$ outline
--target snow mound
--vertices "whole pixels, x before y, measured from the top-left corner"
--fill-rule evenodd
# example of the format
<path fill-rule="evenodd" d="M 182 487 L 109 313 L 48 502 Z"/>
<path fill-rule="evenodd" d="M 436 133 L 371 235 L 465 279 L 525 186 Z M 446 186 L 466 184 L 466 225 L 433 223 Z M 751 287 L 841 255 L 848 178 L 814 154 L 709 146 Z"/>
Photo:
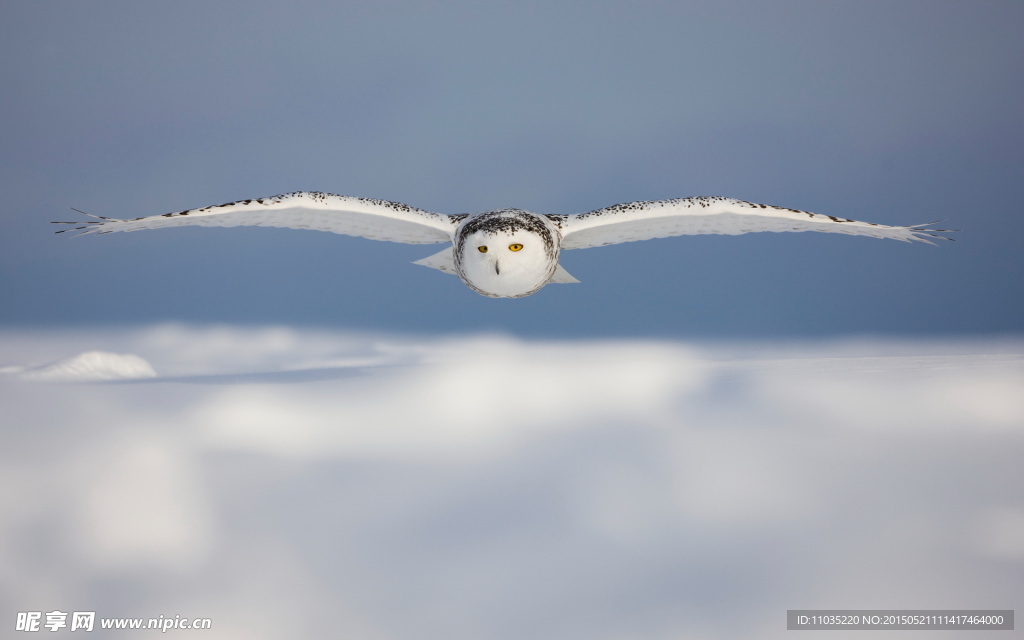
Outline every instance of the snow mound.
<path fill-rule="evenodd" d="M 156 377 L 157 373 L 145 359 L 133 354 L 122 354 L 100 351 L 90 351 L 43 366 L 26 370 L 19 373 L 19 377 L 30 380 L 51 381 L 92 381 L 138 379 Z"/>

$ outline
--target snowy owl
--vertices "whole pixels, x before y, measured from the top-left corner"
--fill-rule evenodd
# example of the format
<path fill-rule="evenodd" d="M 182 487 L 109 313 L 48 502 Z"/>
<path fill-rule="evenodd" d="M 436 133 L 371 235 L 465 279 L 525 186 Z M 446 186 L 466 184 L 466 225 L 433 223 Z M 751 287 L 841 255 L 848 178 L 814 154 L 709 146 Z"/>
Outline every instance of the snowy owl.
<path fill-rule="evenodd" d="M 516 298 L 531 295 L 549 283 L 579 282 L 559 265 L 559 251 L 681 235 L 712 234 L 736 235 L 750 232 L 817 231 L 931 243 L 927 237 L 950 239 L 934 234 L 944 230 L 882 225 L 720 197 L 699 197 L 620 204 L 576 215 L 539 214 L 517 209 L 504 209 L 471 214 L 446 215 L 425 211 L 395 202 L 315 192 L 299 192 L 246 200 L 152 216 L 123 220 L 85 214 L 98 219 L 86 222 L 57 222 L 61 224 L 85 225 L 60 231 L 83 230 L 83 234 L 121 232 L 191 225 L 218 227 L 255 226 L 318 230 L 378 240 L 414 244 L 447 244 L 442 251 L 413 263 L 458 276 L 472 290 L 487 297 Z"/>

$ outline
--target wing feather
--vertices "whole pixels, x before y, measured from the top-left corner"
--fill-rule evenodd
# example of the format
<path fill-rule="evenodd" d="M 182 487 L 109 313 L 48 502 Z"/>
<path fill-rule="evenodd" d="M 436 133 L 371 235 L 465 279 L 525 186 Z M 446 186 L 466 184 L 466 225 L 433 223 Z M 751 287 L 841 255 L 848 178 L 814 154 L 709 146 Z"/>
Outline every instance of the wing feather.
<path fill-rule="evenodd" d="M 904 227 L 875 224 L 721 197 L 697 197 L 671 200 L 635 202 L 617 205 L 577 215 L 552 217 L 563 234 L 562 249 L 578 249 L 627 242 L 682 235 L 717 234 L 737 235 L 751 232 L 814 231 L 933 243 L 928 238 L 952 239 L 933 234 L 949 230 L 925 229 L 920 225 Z"/>
<path fill-rule="evenodd" d="M 83 234 L 122 232 L 193 225 L 216 227 L 253 226 L 317 230 L 378 240 L 414 244 L 433 244 L 451 241 L 457 222 L 453 217 L 417 209 L 400 203 L 317 192 L 297 192 L 264 198 L 251 199 L 153 216 L 122 220 L 96 216 L 97 221 L 81 222 L 60 222 L 79 226 L 64 231 L 81 230 Z"/>

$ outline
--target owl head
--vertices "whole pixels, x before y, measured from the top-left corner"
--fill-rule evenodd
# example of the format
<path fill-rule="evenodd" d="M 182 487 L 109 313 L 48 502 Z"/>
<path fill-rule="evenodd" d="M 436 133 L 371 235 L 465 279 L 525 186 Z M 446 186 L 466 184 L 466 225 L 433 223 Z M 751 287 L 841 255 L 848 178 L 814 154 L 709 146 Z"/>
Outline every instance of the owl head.
<path fill-rule="evenodd" d="M 468 286 L 483 295 L 490 297 L 521 297 L 532 294 L 549 282 L 557 267 L 560 235 L 553 223 L 544 216 L 515 209 L 490 212 L 470 218 L 457 230 L 454 248 L 454 256 L 457 273 Z"/>

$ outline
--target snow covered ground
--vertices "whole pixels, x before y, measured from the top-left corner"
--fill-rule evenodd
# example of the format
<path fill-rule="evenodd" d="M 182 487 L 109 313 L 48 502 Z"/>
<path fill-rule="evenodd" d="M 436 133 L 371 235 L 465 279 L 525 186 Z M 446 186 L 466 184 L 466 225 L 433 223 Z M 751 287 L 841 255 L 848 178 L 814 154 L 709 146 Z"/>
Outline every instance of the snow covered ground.
<path fill-rule="evenodd" d="M 1024 340 L 850 340 L 809 343 L 546 342 L 494 336 L 424 338 L 308 330 L 164 325 L 122 330 L 0 331 L 0 625 L 12 630 L 17 611 L 96 611 L 98 617 L 204 617 L 214 622 L 203 638 L 652 639 L 785 637 L 787 608 L 1024 608 Z M 91 637 L 156 637 L 157 631 L 95 631 Z M 872 639 L 906 634 L 869 632 Z"/>

